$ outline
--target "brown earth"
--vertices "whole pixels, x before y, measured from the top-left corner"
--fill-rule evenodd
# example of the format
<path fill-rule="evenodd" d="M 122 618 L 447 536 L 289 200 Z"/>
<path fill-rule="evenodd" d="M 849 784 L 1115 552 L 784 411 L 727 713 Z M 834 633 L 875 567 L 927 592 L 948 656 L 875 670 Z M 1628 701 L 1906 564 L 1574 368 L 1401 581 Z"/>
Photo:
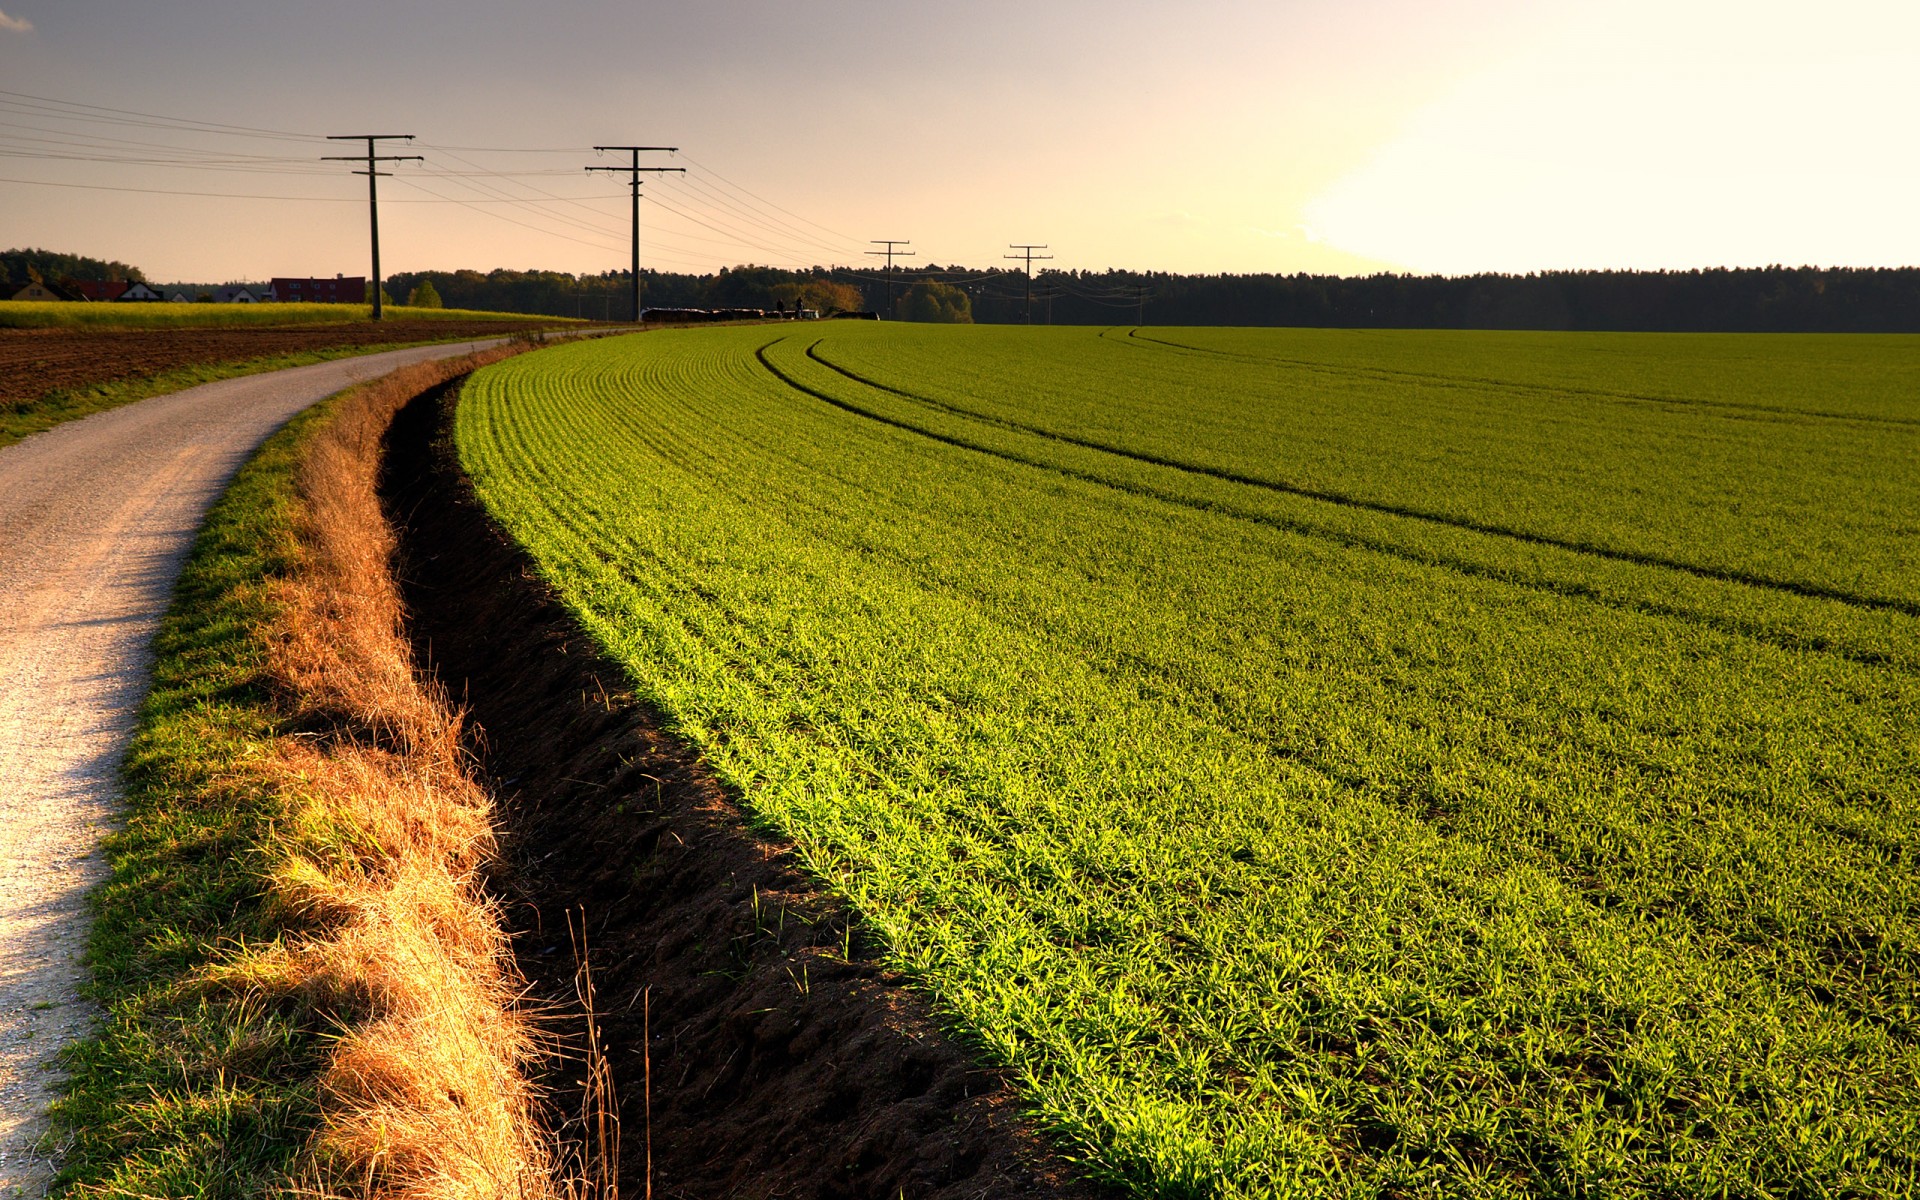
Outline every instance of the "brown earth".
<path fill-rule="evenodd" d="M 635 1198 L 654 1191 L 668 1197 L 1089 1198 L 1100 1197 L 1017 1116 L 1017 1098 L 1003 1073 L 982 1067 L 935 1023 L 925 997 L 879 963 L 853 915 L 796 866 L 788 848 L 759 831 L 691 749 L 670 736 L 533 574 L 530 562 L 485 516 L 453 461 L 443 428 L 449 388 L 414 401 L 389 430 L 382 494 L 400 537 L 399 570 L 418 658 L 469 711 L 469 728 L 508 827 L 506 863 L 496 885 L 515 925 L 516 954 L 538 997 L 579 1026 L 570 918 L 585 925 L 604 1044 L 619 1100 L 622 1192 Z M 563 1112 L 580 1110 L 583 1068 L 576 1058 L 553 1079 Z"/>
<path fill-rule="evenodd" d="M 56 391 L 149 376 L 186 367 L 258 359 L 299 352 L 441 340 L 508 336 L 519 331 L 555 326 L 556 322 L 532 318 L 525 321 L 435 319 L 210 329 L 0 329 L 0 409 L 29 402 Z"/>

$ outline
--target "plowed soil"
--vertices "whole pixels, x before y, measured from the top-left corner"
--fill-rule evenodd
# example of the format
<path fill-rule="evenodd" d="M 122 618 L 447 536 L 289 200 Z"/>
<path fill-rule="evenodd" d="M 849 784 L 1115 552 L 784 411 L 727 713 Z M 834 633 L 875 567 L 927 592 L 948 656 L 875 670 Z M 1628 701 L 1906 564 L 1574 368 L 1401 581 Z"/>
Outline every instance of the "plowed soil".
<path fill-rule="evenodd" d="M 0 329 L 0 408 L 23 404 L 56 391 L 155 375 L 184 367 L 249 360 L 307 351 L 508 335 L 555 324 L 535 318 L 525 321 L 419 320 L 211 329 L 86 330 L 82 329 Z"/>
<path fill-rule="evenodd" d="M 455 464 L 443 430 L 445 391 L 414 401 L 390 430 L 382 499 L 401 533 L 400 574 L 418 658 L 469 711 L 469 729 L 509 826 L 508 861 L 496 885 L 514 924 L 517 956 L 537 995 L 560 1011 L 576 1007 L 571 920 L 585 923 L 602 1030 L 620 1104 L 623 1194 L 646 1195 L 649 1144 L 654 1194 L 673 1197 L 1098 1198 L 1019 1118 L 1013 1089 L 938 1027 L 925 998 L 877 961 L 850 911 L 826 895 L 748 816 L 693 753 L 625 692 L 623 680 L 534 576 L 527 558 L 490 523 Z M 556 1074 L 562 1109 L 578 1111 L 577 1065 Z"/>

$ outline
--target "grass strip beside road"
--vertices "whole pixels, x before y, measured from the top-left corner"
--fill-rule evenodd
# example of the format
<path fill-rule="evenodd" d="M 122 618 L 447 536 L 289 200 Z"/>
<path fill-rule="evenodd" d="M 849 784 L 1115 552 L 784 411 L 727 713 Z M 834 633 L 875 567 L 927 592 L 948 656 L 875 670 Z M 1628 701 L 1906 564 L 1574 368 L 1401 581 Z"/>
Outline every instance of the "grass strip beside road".
<path fill-rule="evenodd" d="M 117 1194 L 233 1196 L 261 1194 L 291 1175 L 298 1150 L 318 1119 L 317 1081 L 325 1047 L 294 1010 L 209 991 L 196 982 L 226 946 L 271 943 L 279 926 L 267 904 L 268 838 L 282 805 L 255 765 L 285 722 L 274 705 L 267 663 L 267 633 L 282 616 L 269 582 L 287 576 L 297 561 L 293 473 L 299 447 L 325 413 L 323 406 L 298 417 L 268 441 L 213 508 L 185 566 L 154 644 L 153 680 L 125 765 L 126 824 L 107 844 L 114 872 L 96 895 L 90 949 L 93 997 L 105 1011 L 100 1034 L 70 1051 L 71 1090 L 54 1115 L 72 1139 L 61 1181 L 69 1190 Z"/>
<path fill-rule="evenodd" d="M 214 508 L 193 548 L 155 642 L 154 680 L 125 763 L 126 825 L 108 841 L 113 874 L 94 896 L 90 993 L 105 1012 L 98 1035 L 66 1052 L 72 1078 L 54 1117 L 68 1150 L 58 1186 L 65 1194 L 231 1197 L 286 1193 L 416 1197 L 541 1196 L 549 1186 L 545 1147 L 520 1070 L 532 1046 L 510 1003 L 516 984 L 495 915 L 478 886 L 478 867 L 493 845 L 486 800 L 458 769 L 458 722 L 414 679 L 386 563 L 386 533 L 371 488 L 381 430 L 397 405 L 472 363 L 420 364 L 316 405 L 268 440 Z"/>

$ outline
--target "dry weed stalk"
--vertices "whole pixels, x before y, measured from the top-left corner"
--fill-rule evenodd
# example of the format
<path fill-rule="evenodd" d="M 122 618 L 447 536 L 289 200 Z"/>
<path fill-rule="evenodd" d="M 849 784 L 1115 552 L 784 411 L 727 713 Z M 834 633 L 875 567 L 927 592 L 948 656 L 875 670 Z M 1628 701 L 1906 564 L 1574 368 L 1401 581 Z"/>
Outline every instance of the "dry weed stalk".
<path fill-rule="evenodd" d="M 388 565 L 395 546 L 375 492 L 382 437 L 398 409 L 413 397 L 478 364 L 516 352 L 508 348 L 456 363 L 425 364 L 397 372 L 346 397 L 308 442 L 298 469 L 298 569 L 277 586 L 283 620 L 272 646 L 272 665 L 294 715 L 323 736 L 281 739 L 266 767 L 288 805 L 270 883 L 275 901 L 307 932 L 292 941 L 245 954 L 222 969 L 225 982 L 303 997 L 340 1029 L 321 1088 L 323 1122 L 308 1163 L 315 1189 L 328 1195 L 409 1200 L 543 1200 L 608 1192 L 611 1165 L 572 1184 L 555 1183 L 555 1155 L 525 1069 L 542 1051 L 533 1025 L 516 1004 L 525 988 L 479 873 L 496 848 L 490 799 L 466 772 L 459 717 L 414 669 L 400 598 Z"/>

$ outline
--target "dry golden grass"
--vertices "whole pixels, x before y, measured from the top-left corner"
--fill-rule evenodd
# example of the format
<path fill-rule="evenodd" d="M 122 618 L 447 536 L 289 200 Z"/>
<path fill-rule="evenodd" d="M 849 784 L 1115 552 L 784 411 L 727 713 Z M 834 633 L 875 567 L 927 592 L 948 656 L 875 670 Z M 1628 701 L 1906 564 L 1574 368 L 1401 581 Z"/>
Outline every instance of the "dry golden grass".
<path fill-rule="evenodd" d="M 278 585 L 283 624 L 275 632 L 271 662 L 302 735 L 286 737 L 262 760 L 286 812 L 270 851 L 272 895 L 294 933 L 277 945 L 247 949 L 220 969 L 221 982 L 272 995 L 296 996 L 339 1031 L 321 1087 L 323 1124 L 308 1154 L 310 1186 L 326 1195 L 409 1200 L 521 1200 L 581 1189 L 555 1183 L 555 1153 L 526 1071 L 541 1053 L 536 1028 L 517 1003 L 524 988 L 480 873 L 496 847 L 491 800 L 467 773 L 459 717 L 414 669 L 401 601 L 388 567 L 394 544 L 375 491 L 383 432 L 404 402 L 472 366 L 513 352 L 502 349 L 469 361 L 414 366 L 348 394 L 309 441 L 299 468 L 299 569 Z"/>

